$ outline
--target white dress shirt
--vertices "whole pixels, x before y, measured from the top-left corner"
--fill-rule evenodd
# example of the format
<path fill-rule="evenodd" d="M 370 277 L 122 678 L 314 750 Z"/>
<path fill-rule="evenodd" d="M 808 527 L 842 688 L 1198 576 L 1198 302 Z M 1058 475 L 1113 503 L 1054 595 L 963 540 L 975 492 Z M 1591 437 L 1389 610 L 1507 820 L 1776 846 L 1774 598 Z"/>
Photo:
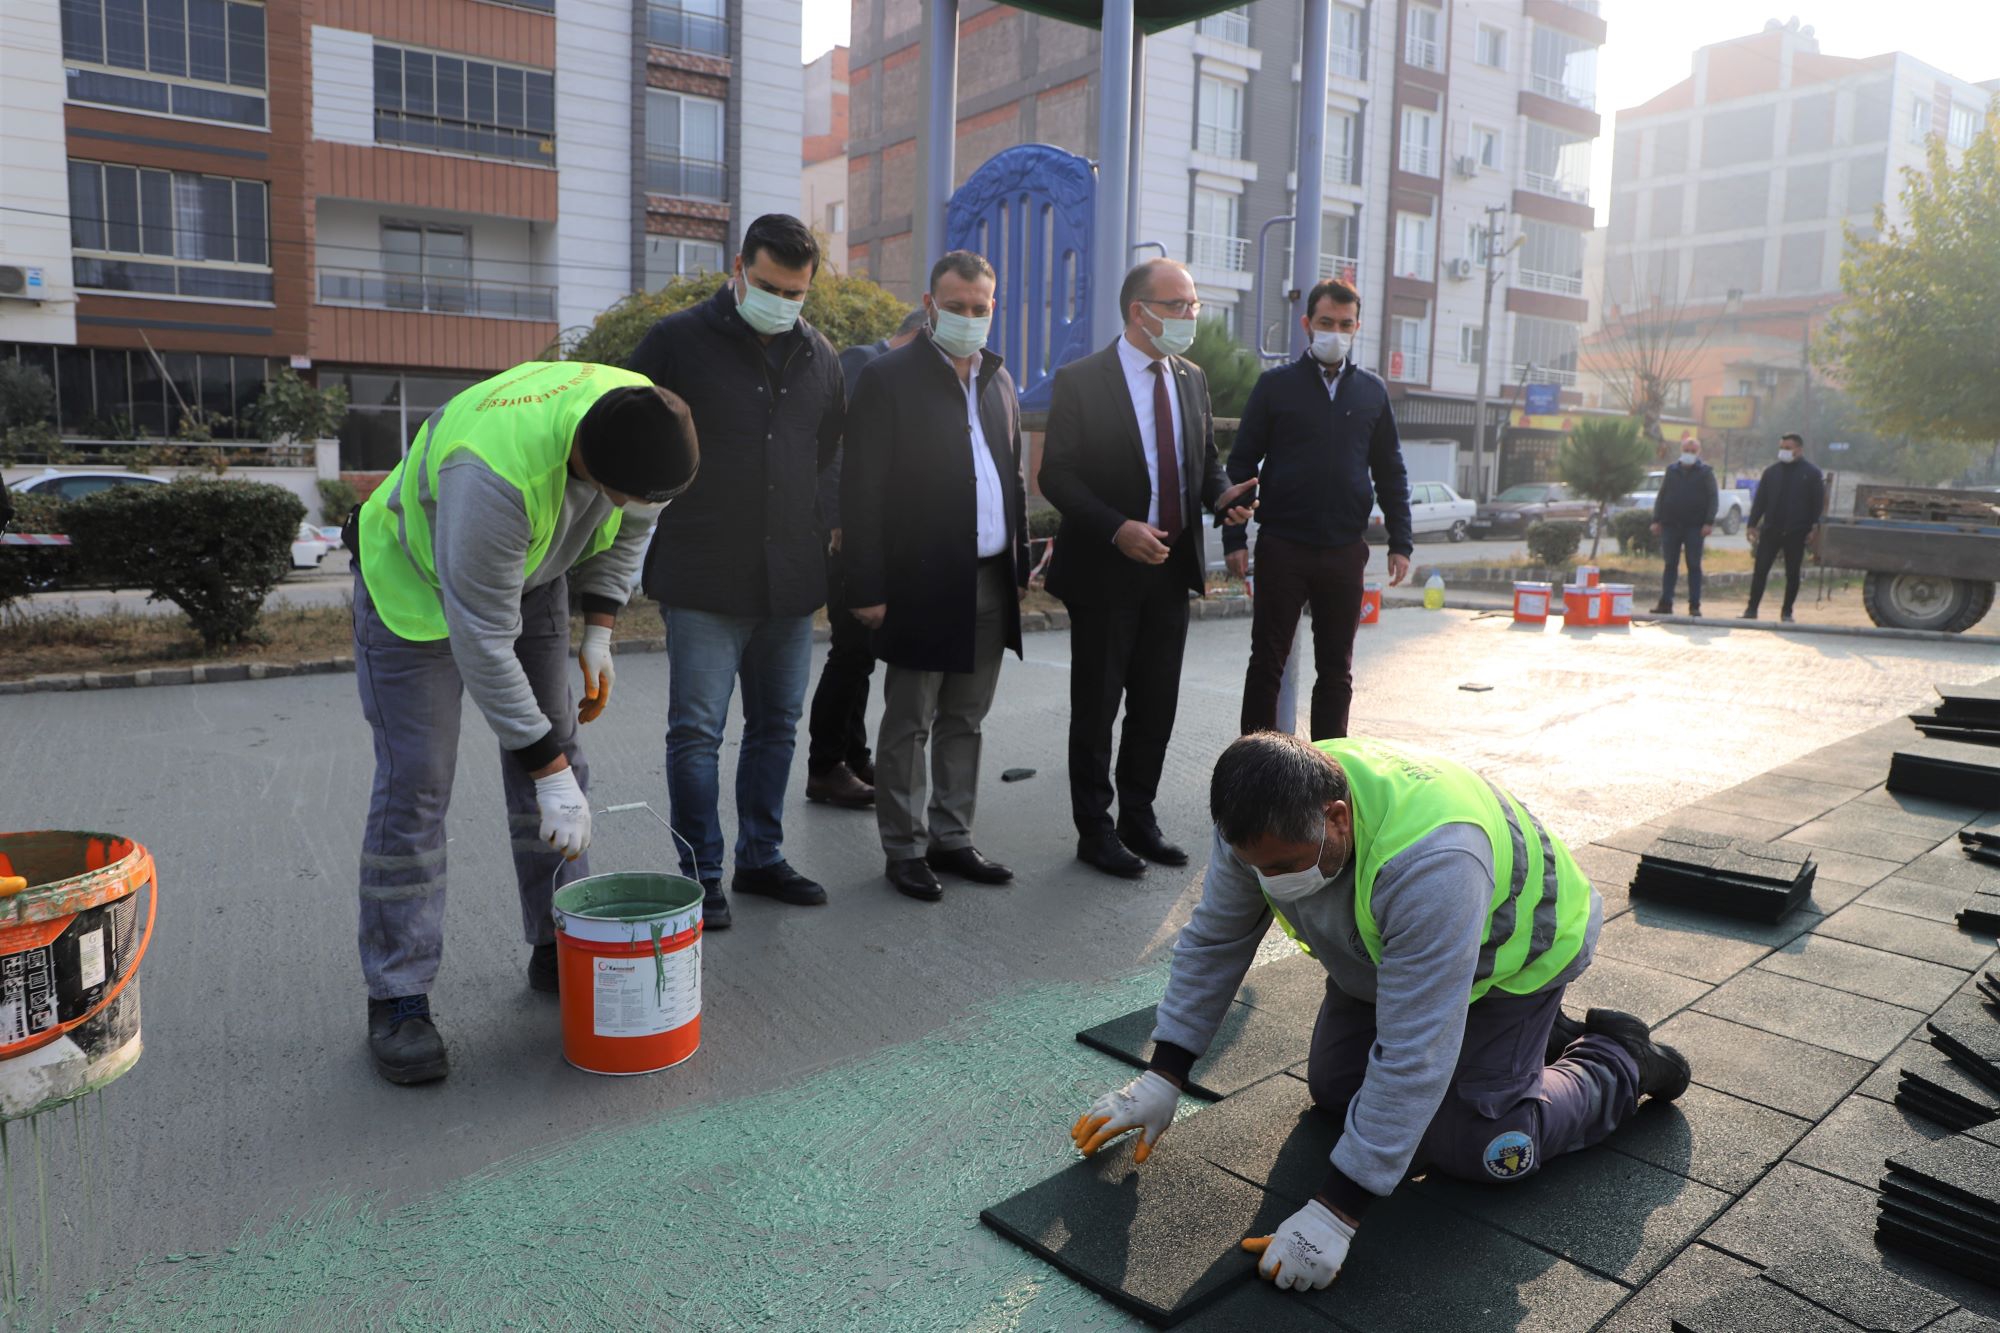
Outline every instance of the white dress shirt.
<path fill-rule="evenodd" d="M 1121 334 L 1117 346 L 1138 423 L 1151 494 L 1146 521 L 1157 529 L 1161 517 L 1154 400 L 1156 375 L 1151 368 L 1156 362 Z M 1165 379 L 1171 417 L 1170 428 L 1178 459 L 1183 458 L 1181 409 L 1171 358 L 1158 361 Z M 1174 497 L 1175 505 L 1182 502 L 1180 497 Z"/>
<path fill-rule="evenodd" d="M 1338 389 L 1352 366 L 1351 358 L 1346 358 L 1337 366 L 1330 368 L 1318 363 L 1330 401 L 1337 401 Z M 1326 374 L 1329 369 L 1333 372 L 1329 378 Z"/>
<path fill-rule="evenodd" d="M 978 377 L 976 360 L 974 373 L 959 379 L 967 398 L 968 423 L 976 491 L 976 554 L 981 559 L 1004 555 L 1007 550 L 1007 528 L 1004 496 L 1000 479 L 983 430 L 978 404 Z M 954 376 L 959 374 L 957 365 L 939 348 Z"/>

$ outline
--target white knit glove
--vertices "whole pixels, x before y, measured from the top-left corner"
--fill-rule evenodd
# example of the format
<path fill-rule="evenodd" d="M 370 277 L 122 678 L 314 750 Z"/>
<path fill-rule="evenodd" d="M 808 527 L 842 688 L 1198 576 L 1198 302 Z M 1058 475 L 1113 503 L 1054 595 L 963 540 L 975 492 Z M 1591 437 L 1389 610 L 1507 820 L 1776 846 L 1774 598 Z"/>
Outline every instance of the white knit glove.
<path fill-rule="evenodd" d="M 608 703 L 614 678 L 613 658 L 611 647 L 612 627 L 597 625 L 586 625 L 578 658 L 583 676 L 585 698 L 579 709 L 579 722 L 593 721 Z"/>
<path fill-rule="evenodd" d="M 1355 1229 L 1315 1199 L 1286 1220 L 1272 1236 L 1244 1240 L 1243 1248 L 1262 1255 L 1258 1267 L 1259 1276 L 1270 1279 L 1277 1288 L 1294 1290 L 1323 1289 L 1331 1284 L 1345 1262 Z"/>
<path fill-rule="evenodd" d="M 567 859 L 575 860 L 587 850 L 591 840 L 591 817 L 588 803 L 571 768 L 565 767 L 547 776 L 534 779 L 536 797 L 541 817 L 540 836 Z"/>
<path fill-rule="evenodd" d="M 1181 1092 L 1160 1073 L 1150 1070 L 1122 1087 L 1103 1094 L 1072 1128 L 1072 1140 L 1086 1157 L 1093 1154 L 1107 1143 L 1134 1129 L 1141 1129 L 1141 1139 L 1134 1153 L 1134 1162 L 1144 1164 L 1154 1146 L 1171 1123 Z"/>

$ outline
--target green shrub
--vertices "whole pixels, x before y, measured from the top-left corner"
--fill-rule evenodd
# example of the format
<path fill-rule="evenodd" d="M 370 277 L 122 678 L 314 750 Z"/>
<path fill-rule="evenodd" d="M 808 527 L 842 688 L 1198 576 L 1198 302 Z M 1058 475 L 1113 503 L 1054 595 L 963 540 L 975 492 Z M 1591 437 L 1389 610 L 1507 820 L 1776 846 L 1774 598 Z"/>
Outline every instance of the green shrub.
<path fill-rule="evenodd" d="M 242 640 L 255 626 L 265 597 L 290 568 L 290 546 L 306 513 L 304 504 L 288 490 L 271 484 L 201 478 L 180 480 L 164 486 L 117 486 L 68 504 L 62 516 L 82 567 L 115 586 L 147 589 L 150 601 L 169 600 L 185 613 L 210 650 Z"/>
<path fill-rule="evenodd" d="M 316 483 L 324 524 L 334 526 L 342 525 L 352 510 L 360 504 L 360 497 L 354 485 L 342 478 L 318 479 Z"/>
<path fill-rule="evenodd" d="M 281 369 L 266 382 L 258 400 L 251 410 L 250 420 L 260 435 L 270 442 L 292 441 L 302 443 L 335 437 L 344 421 L 348 402 L 348 391 L 343 387 L 317 389 L 303 380 L 289 367 Z"/>
<path fill-rule="evenodd" d="M 1543 566 L 1557 566 L 1566 564 L 1575 556 L 1587 528 L 1586 524 L 1574 521 L 1546 521 L 1532 524 L 1526 532 L 1526 545 L 1531 555 Z"/>
<path fill-rule="evenodd" d="M 1643 482 L 1652 457 L 1653 443 L 1642 435 L 1640 422 L 1633 418 L 1588 417 L 1578 421 L 1558 450 L 1558 477 L 1581 497 L 1598 504 L 1597 515 L 1601 521 L 1611 506 Z M 1592 559 L 1596 559 L 1605 527 L 1601 522 L 1593 534 Z"/>
<path fill-rule="evenodd" d="M 0 463 L 11 464 L 26 460 L 32 460 L 50 463 L 68 461 L 76 452 L 66 446 L 55 426 L 45 421 L 32 421 L 0 429 Z"/>
<path fill-rule="evenodd" d="M 1058 533 L 1061 521 L 1061 513 L 1051 505 L 1030 512 L 1028 516 L 1028 532 L 1030 537 L 1035 539 L 1054 538 Z"/>
<path fill-rule="evenodd" d="M 1614 515 L 1611 521 L 1611 533 L 1617 540 L 1620 553 L 1641 556 L 1657 556 L 1659 549 L 1658 541 L 1651 529 L 1654 520 L 1650 510 L 1633 509 Z"/>
<path fill-rule="evenodd" d="M 14 360 L 0 360 L 0 431 L 47 421 L 52 424 L 55 418 L 56 393 L 53 383 L 45 373 L 33 367 Z"/>
<path fill-rule="evenodd" d="M 1198 321 L 1195 339 L 1185 356 L 1202 368 L 1208 383 L 1211 412 L 1215 418 L 1240 418 L 1251 389 L 1264 369 L 1256 356 L 1233 336 L 1219 317 L 1208 317 Z"/>
<path fill-rule="evenodd" d="M 722 273 L 702 273 L 673 278 L 655 292 L 633 292 L 598 315 L 587 330 L 568 332 L 547 357 L 624 366 L 647 331 L 660 319 L 709 299 L 728 278 Z M 810 286 L 801 316 L 839 349 L 878 341 L 893 334 L 909 310 L 898 298 L 866 276 L 843 274 L 823 263 Z"/>

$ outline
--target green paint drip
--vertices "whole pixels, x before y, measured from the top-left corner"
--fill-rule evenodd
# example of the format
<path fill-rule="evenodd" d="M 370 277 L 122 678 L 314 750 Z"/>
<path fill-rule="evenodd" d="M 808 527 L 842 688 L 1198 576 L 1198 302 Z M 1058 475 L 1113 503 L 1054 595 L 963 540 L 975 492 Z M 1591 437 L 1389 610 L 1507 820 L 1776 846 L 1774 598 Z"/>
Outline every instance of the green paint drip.
<path fill-rule="evenodd" d="M 50 1251 L 48 1229 L 48 1211 L 45 1164 L 41 1131 L 42 1116 L 38 1114 L 30 1120 L 35 1162 L 40 1240 L 40 1296 L 46 1301 L 52 1292 L 50 1280 Z"/>
<path fill-rule="evenodd" d="M 656 1005 L 663 1005 L 666 980 L 662 947 L 662 939 L 664 923 L 659 920 L 653 920 L 649 925 L 656 968 Z"/>
<path fill-rule="evenodd" d="M 14 1179 L 5 1121 L 0 1119 L 0 1172 L 4 1172 L 5 1182 L 6 1244 L 7 1254 L 6 1305 L 11 1312 L 18 1300 L 17 1263 L 17 1228 L 15 1224 Z"/>

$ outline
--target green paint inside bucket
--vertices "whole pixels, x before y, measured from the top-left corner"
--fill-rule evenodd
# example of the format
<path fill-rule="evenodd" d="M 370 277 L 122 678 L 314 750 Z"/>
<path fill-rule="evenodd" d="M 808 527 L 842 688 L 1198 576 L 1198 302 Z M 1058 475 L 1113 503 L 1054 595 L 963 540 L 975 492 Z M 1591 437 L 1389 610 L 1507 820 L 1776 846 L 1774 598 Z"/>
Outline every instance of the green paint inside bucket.
<path fill-rule="evenodd" d="M 681 876 L 651 872 L 617 872 L 580 879 L 556 891 L 552 902 L 559 915 L 627 924 L 631 929 L 630 939 L 636 943 L 642 931 L 651 941 L 656 968 L 656 996 L 665 994 L 666 978 L 663 944 L 665 920 L 699 906 L 705 893 L 699 883 Z"/>

